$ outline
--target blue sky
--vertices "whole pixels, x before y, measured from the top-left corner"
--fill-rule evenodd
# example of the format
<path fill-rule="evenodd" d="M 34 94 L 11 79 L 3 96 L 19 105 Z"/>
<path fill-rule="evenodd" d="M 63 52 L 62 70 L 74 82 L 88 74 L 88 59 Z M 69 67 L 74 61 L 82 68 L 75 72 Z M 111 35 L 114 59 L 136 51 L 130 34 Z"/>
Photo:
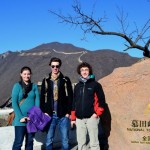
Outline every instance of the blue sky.
<path fill-rule="evenodd" d="M 64 24 L 60 23 L 57 17 L 49 13 L 50 9 L 54 11 L 61 10 L 65 14 L 72 14 L 72 8 L 73 0 L 1 0 L 0 3 L 0 53 L 3 53 L 9 50 L 13 51 L 22 50 L 27 50 L 35 47 L 44 43 L 58 42 L 63 43 L 69 43 L 74 45 L 80 47 L 90 50 L 107 49 L 111 49 L 123 52 L 124 48 L 125 50 L 124 43 L 125 41 L 118 37 L 110 36 L 101 36 L 99 35 L 95 36 L 91 34 L 87 35 L 87 40 L 85 41 L 81 40 L 83 34 L 80 28 L 76 28 L 69 25 Z M 116 18 L 118 11 L 117 7 L 122 9 L 128 13 L 128 22 L 132 30 L 134 26 L 133 22 L 137 22 L 136 23 L 138 27 L 142 28 L 144 24 L 150 17 L 150 12 L 149 14 L 150 6 L 150 1 L 148 0 L 94 0 L 80 0 L 83 10 L 90 14 L 93 5 L 95 2 L 95 17 L 103 16 L 104 12 L 106 13 L 108 20 L 104 25 L 104 29 L 115 31 L 119 31 L 119 25 Z M 142 57 L 142 52 L 138 50 L 132 50 L 128 50 L 128 54 L 135 57 Z"/>

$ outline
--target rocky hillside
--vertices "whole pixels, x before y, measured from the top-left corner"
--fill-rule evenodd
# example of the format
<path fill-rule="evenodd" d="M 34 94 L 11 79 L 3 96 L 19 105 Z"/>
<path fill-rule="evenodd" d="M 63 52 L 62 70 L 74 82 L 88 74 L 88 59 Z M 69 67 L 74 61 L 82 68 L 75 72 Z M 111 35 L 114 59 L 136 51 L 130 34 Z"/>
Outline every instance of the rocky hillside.
<path fill-rule="evenodd" d="M 48 75 L 50 69 L 48 65 L 51 58 L 52 57 L 58 57 L 62 59 L 63 64 L 61 68 L 61 72 L 62 71 L 64 75 L 68 76 L 71 78 L 72 82 L 77 82 L 77 77 L 76 68 L 79 63 L 83 61 L 89 62 L 93 67 L 94 73 L 96 77 L 97 80 L 102 78 L 110 74 L 114 69 L 115 68 L 129 66 L 133 64 L 139 60 L 140 59 L 131 57 L 127 54 L 111 50 L 102 50 L 90 51 L 82 48 L 76 47 L 70 44 L 63 44 L 55 42 L 53 43 L 43 44 L 36 47 L 32 49 L 16 52 L 9 52 L 2 54 L 0 54 L 0 77 L 1 81 L 0 88 L 0 105 L 2 105 L 11 94 L 11 90 L 14 83 L 19 80 L 19 75 L 21 67 L 25 66 L 26 65 L 31 67 L 33 73 L 32 80 L 33 81 L 37 83 L 38 81 L 42 81 L 43 78 Z"/>

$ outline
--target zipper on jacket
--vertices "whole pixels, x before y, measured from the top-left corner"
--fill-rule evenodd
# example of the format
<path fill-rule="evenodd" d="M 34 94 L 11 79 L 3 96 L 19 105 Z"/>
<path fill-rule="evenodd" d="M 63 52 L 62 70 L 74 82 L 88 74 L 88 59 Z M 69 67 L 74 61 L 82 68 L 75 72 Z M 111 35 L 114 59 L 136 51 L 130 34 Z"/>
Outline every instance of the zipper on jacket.
<path fill-rule="evenodd" d="M 82 84 L 84 84 L 83 88 L 82 101 L 82 116 L 83 118 L 83 113 L 84 101 L 84 97 L 85 87 L 85 83 Z"/>

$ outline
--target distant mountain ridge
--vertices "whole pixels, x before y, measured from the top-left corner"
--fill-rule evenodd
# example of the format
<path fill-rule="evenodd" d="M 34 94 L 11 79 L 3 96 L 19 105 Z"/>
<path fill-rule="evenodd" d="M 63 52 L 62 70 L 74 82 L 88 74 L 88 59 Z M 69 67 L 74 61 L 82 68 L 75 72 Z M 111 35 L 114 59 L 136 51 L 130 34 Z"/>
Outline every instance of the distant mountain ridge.
<path fill-rule="evenodd" d="M 102 50 L 90 51 L 83 48 L 75 47 L 74 45 L 70 44 L 64 44 L 56 42 L 51 43 L 43 44 L 29 50 L 25 50 L 18 52 L 12 52 L 10 51 L 6 53 L 0 54 L 0 77 L 1 81 L 0 88 L 0 105 L 2 105 L 11 94 L 11 89 L 12 91 L 13 84 L 19 80 L 20 69 L 24 66 L 28 66 L 31 67 L 33 73 L 32 80 L 34 82 L 42 81 L 42 79 L 48 75 L 50 71 L 49 62 L 52 57 L 58 57 L 62 60 L 63 64 L 62 65 L 61 70 L 65 76 L 69 76 L 72 82 L 77 82 L 77 80 L 78 76 L 76 72 L 76 68 L 79 63 L 83 61 L 85 61 L 91 64 L 92 65 L 94 74 L 95 74 L 96 80 L 98 80 L 111 73 L 114 69 L 115 68 L 129 66 L 133 64 L 139 60 L 139 58 L 135 58 L 130 56 L 127 54 L 111 50 Z"/>

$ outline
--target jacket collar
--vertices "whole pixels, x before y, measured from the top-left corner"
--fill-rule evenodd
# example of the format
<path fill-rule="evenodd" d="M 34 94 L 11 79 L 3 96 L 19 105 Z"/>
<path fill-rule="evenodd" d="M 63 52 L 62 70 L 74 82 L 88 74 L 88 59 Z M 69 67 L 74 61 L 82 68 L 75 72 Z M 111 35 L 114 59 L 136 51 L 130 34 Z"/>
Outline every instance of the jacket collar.
<path fill-rule="evenodd" d="M 64 78 L 64 76 L 60 71 L 59 74 L 58 78 L 61 79 L 59 78 Z M 49 75 L 50 80 L 51 78 L 52 71 Z"/>
<path fill-rule="evenodd" d="M 85 83 L 93 80 L 94 81 L 95 80 L 95 76 L 94 75 L 90 75 L 86 78 L 81 77 L 83 76 L 79 76 L 79 82 Z"/>

